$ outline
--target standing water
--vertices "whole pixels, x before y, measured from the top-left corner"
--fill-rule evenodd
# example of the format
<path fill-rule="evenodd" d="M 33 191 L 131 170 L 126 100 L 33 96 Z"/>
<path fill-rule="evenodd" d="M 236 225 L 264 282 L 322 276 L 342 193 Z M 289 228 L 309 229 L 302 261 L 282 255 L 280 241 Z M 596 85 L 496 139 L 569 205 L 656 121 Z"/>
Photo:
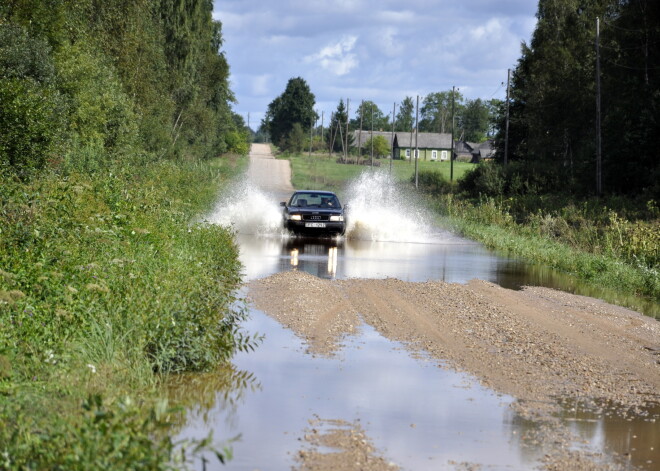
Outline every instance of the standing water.
<path fill-rule="evenodd" d="M 181 437 L 204 437 L 212 429 L 215 437 L 241 437 L 232 443 L 234 458 L 226 467 L 210 464 L 206 469 L 291 469 L 304 444 L 300 441 L 316 418 L 359 423 L 379 451 L 392 461 L 409 469 L 453 469 L 469 463 L 481 463 L 488 469 L 524 470 L 537 466 L 541 457 L 537 448 L 525 446 L 521 436 L 536 425 L 516 415 L 509 406 L 515 399 L 485 389 L 469 376 L 437 367 L 437 362 L 423 357 L 411 357 L 400 344 L 385 339 L 369 326 L 363 324 L 336 357 L 324 358 L 309 356 L 301 339 L 261 312 L 251 308 L 251 318 L 243 328 L 266 335 L 264 342 L 255 352 L 238 354 L 233 360 L 234 368 L 253 378 L 251 390 L 242 391 L 234 401 L 203 400 L 188 412 L 188 421 L 180 432 Z M 206 218 L 207 222 L 233 227 L 237 234 L 246 281 L 288 270 L 302 270 L 324 278 L 396 278 L 406 281 L 440 280 L 462 283 L 476 277 L 511 288 L 532 284 L 554 287 L 570 286 L 571 280 L 554 272 L 494 254 L 475 243 L 432 225 L 432 217 L 391 184 L 385 173 L 366 172 L 346 190 L 342 202 L 349 205 L 347 236 L 323 239 L 293 237 L 282 231 L 279 199 L 246 182 L 236 185 Z M 606 418 L 595 419 L 568 413 L 565 418 L 584 442 L 581 446 L 598 451 L 623 453 L 629 451 L 624 443 L 652 426 L 647 421 L 631 422 L 620 428 Z M 640 440 L 638 445 L 647 455 L 633 454 L 630 460 L 643 469 L 653 469 L 645 463 L 652 445 Z M 197 394 L 192 381 L 185 389 L 190 395 Z M 218 390 L 217 397 L 226 397 L 226 391 Z"/>

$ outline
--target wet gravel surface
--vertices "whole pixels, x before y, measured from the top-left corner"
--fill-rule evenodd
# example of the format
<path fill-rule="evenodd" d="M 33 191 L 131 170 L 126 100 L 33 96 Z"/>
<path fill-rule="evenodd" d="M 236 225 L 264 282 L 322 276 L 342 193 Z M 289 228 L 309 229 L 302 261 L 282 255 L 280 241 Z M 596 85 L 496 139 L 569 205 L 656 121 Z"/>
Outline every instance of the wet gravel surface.
<path fill-rule="evenodd" d="M 375 280 L 370 279 L 324 280 L 302 272 L 290 271 L 249 282 L 249 296 L 256 307 L 270 315 L 304 339 L 311 354 L 329 356 L 337 352 L 346 336 L 353 335 L 363 321 L 369 324 L 385 337 L 404 343 L 413 352 L 420 352 L 438 359 L 438 365 L 473 374 L 484 386 L 517 398 L 512 406 L 520 416 L 536 423 L 522 439 L 526 445 L 543 451 L 542 468 L 550 470 L 632 469 L 624 456 L 597 453 L 575 446 L 576 440 L 557 418 L 560 401 L 573 401 L 592 411 L 631 417 L 641 415 L 660 400 L 660 323 L 641 314 L 589 298 L 537 287 L 514 292 L 477 279 L 465 285 L 440 282 L 412 283 L 395 279 Z M 300 455 L 301 469 L 325 469 L 312 466 L 311 454 Z M 455 469 L 479 469 L 479 463 L 455 463 Z M 346 469 L 384 469 L 365 465 Z"/>

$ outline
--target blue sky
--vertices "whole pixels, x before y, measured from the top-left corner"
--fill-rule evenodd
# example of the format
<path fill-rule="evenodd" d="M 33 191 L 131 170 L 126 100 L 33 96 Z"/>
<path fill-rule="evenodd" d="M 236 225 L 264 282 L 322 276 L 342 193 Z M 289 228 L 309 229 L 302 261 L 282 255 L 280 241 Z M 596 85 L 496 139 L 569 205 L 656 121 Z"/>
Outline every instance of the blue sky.
<path fill-rule="evenodd" d="M 506 68 L 513 68 L 520 55 L 521 41 L 528 42 L 535 27 L 536 0 L 408 0 L 404 2 L 385 0 L 214 0 L 214 18 L 222 22 L 225 52 L 231 68 L 231 86 L 238 101 L 233 109 L 245 117 L 250 113 L 250 126 L 256 130 L 270 102 L 283 92 L 289 79 L 300 76 L 306 80 L 315 95 L 319 116 L 323 110 L 327 119 L 342 97 L 351 99 L 351 117 L 361 99 L 374 101 L 386 115 L 407 96 L 425 95 L 432 92 L 448 90 L 455 85 L 466 98 L 505 98 Z"/>

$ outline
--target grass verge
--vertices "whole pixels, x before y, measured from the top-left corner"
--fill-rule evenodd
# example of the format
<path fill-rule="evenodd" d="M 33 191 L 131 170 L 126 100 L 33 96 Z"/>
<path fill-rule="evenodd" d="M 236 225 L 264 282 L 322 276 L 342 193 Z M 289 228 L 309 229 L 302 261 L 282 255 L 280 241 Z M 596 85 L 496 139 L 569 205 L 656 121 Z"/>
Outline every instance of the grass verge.
<path fill-rule="evenodd" d="M 362 172 L 370 169 L 369 165 L 342 164 L 337 162 L 338 155 L 329 156 L 325 154 L 300 154 L 296 155 L 286 154 L 281 154 L 277 157 L 290 160 L 292 169 L 292 184 L 295 188 L 340 191 L 350 181 L 358 177 Z M 392 165 L 392 172 L 398 181 L 407 182 L 415 175 L 414 162 L 398 160 L 393 160 Z M 448 180 L 450 176 L 450 164 L 446 162 L 436 162 L 419 160 L 418 165 L 419 172 L 437 172 L 441 174 Z M 462 162 L 454 162 L 454 179 L 458 179 L 475 165 Z M 389 171 L 390 160 L 385 159 L 375 159 L 375 163 L 379 164 L 379 169 Z"/>
<path fill-rule="evenodd" d="M 646 258 L 634 256 L 630 259 L 626 259 L 626 252 L 618 252 L 615 247 L 608 248 L 606 241 L 608 237 L 604 229 L 600 229 L 602 242 L 597 245 L 598 253 L 576 241 L 569 230 L 564 234 L 543 225 L 534 224 L 534 220 L 539 219 L 549 224 L 553 221 L 553 217 L 547 215 L 536 216 L 525 223 L 517 223 L 508 211 L 506 206 L 499 205 L 494 198 L 486 198 L 477 204 L 457 198 L 451 194 L 429 199 L 429 204 L 440 214 L 447 216 L 451 224 L 462 234 L 483 244 L 489 248 L 511 254 L 523 259 L 557 269 L 595 286 L 605 287 L 624 294 L 631 294 L 648 298 L 656 302 L 660 301 L 660 273 L 655 265 L 646 263 Z M 566 227 L 566 219 L 555 217 L 554 225 Z M 657 256 L 657 245 L 645 257 Z M 658 228 L 656 223 L 653 232 L 657 238 Z M 608 228 L 611 232 L 617 229 Z"/>
<path fill-rule="evenodd" d="M 113 165 L 92 174 L 71 168 L 66 171 L 46 173 L 24 184 L 4 175 L 0 187 L 0 422 L 0 469 L 175 469 L 182 464 L 167 433 L 174 411 L 159 397 L 158 378 L 167 373 L 205 370 L 226 360 L 238 349 L 250 348 L 254 343 L 236 327 L 244 312 L 236 306 L 235 292 L 240 280 L 240 264 L 233 234 L 221 227 L 193 224 L 194 217 L 209 209 L 221 186 L 245 166 L 245 158 L 224 158 L 208 163 L 180 161 Z"/>

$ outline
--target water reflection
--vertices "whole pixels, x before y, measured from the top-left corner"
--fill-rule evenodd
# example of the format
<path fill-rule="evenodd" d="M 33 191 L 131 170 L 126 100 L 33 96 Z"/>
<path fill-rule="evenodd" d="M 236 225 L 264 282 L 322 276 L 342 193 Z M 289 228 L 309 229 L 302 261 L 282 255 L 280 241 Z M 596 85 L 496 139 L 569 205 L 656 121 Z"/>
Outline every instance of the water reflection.
<path fill-rule="evenodd" d="M 316 358 L 304 353 L 306 348 L 296 336 L 259 311 L 252 311 L 251 318 L 245 326 L 248 331 L 269 332 L 263 345 L 253 353 L 237 355 L 234 361 L 238 370 L 252 371 L 261 388 L 245 390 L 238 401 L 238 414 L 232 402 L 227 409 L 224 400 L 206 401 L 207 409 L 191 416 L 180 434 L 180 438 L 202 438 L 212 429 L 216 437 L 241 435 L 240 439 L 232 443 L 234 459 L 226 467 L 212 462 L 208 469 L 251 470 L 257 469 L 288 470 L 294 465 L 293 457 L 301 445 L 300 439 L 313 416 L 359 421 L 374 444 L 389 459 L 410 469 L 429 470 L 447 466 L 450 460 L 483 463 L 496 469 L 530 470 L 539 458 L 537 451 L 523 449 L 508 439 L 517 430 L 509 412 L 510 397 L 498 395 L 480 386 L 470 376 L 439 368 L 435 360 L 411 357 L 400 345 L 384 338 L 369 326 L 363 326 L 359 336 L 348 340 L 344 348 L 336 358 Z"/>
<path fill-rule="evenodd" d="M 637 408 L 633 411 L 634 419 L 624 417 L 614 412 L 614 408 L 606 406 L 595 411 L 592 407 L 584 407 L 578 402 L 565 401 L 560 416 L 572 432 L 593 447 L 599 449 L 605 448 L 614 452 L 623 457 L 633 465 L 641 469 L 655 470 L 660 468 L 660 404 L 647 408 Z"/>
<path fill-rule="evenodd" d="M 535 467 L 543 454 L 542 444 L 534 439 L 540 423 L 520 415 L 511 406 L 514 398 L 496 394 L 480 386 L 470 376 L 437 367 L 437 361 L 422 357 L 412 358 L 401 345 L 384 338 L 368 325 L 362 326 L 358 336 L 346 340 L 344 349 L 334 359 L 309 356 L 301 340 L 260 311 L 253 310 L 245 328 L 253 332 L 269 332 L 263 344 L 254 352 L 237 354 L 228 378 L 222 371 L 216 379 L 213 374 L 182 377 L 181 387 L 172 388 L 178 399 L 192 405 L 187 422 L 181 429 L 179 438 L 205 438 L 211 430 L 217 438 L 241 437 L 231 443 L 234 459 L 225 467 L 211 460 L 206 469 L 251 470 L 291 470 L 294 455 L 301 447 L 300 441 L 314 416 L 359 421 L 374 444 L 389 459 L 411 470 L 445 469 L 450 461 L 480 463 L 487 469 L 527 470 Z M 618 453 L 640 469 L 653 470 L 660 459 L 660 428 L 657 421 L 660 410 L 643 412 L 633 420 L 587 411 L 573 403 L 564 403 L 560 418 L 579 439 L 573 445 L 596 452 Z"/>
<path fill-rule="evenodd" d="M 339 238 L 316 238 L 276 236 L 262 237 L 247 235 L 238 235 L 246 278 L 251 279 L 265 277 L 281 271 L 294 270 L 304 271 L 319 277 L 328 279 L 357 277 L 362 278 L 380 278 L 393 277 L 406 281 L 442 280 L 448 282 L 464 283 L 475 278 L 493 282 L 505 288 L 519 289 L 523 286 L 543 286 L 600 299 L 639 311 L 656 318 L 660 317 L 660 305 L 650 300 L 621 294 L 596 286 L 585 285 L 572 277 L 547 267 L 526 263 L 494 253 L 475 243 L 444 232 L 438 232 L 426 243 L 368 241 Z"/>
<path fill-rule="evenodd" d="M 206 373 L 188 373 L 169 376 L 165 387 L 169 401 L 187 409 L 186 420 L 193 420 L 208 423 L 212 418 L 208 413 L 216 409 L 223 410 L 227 417 L 232 418 L 236 416 L 237 408 L 244 400 L 245 396 L 262 390 L 262 385 L 253 372 L 239 369 L 232 365 L 228 365 Z"/>

